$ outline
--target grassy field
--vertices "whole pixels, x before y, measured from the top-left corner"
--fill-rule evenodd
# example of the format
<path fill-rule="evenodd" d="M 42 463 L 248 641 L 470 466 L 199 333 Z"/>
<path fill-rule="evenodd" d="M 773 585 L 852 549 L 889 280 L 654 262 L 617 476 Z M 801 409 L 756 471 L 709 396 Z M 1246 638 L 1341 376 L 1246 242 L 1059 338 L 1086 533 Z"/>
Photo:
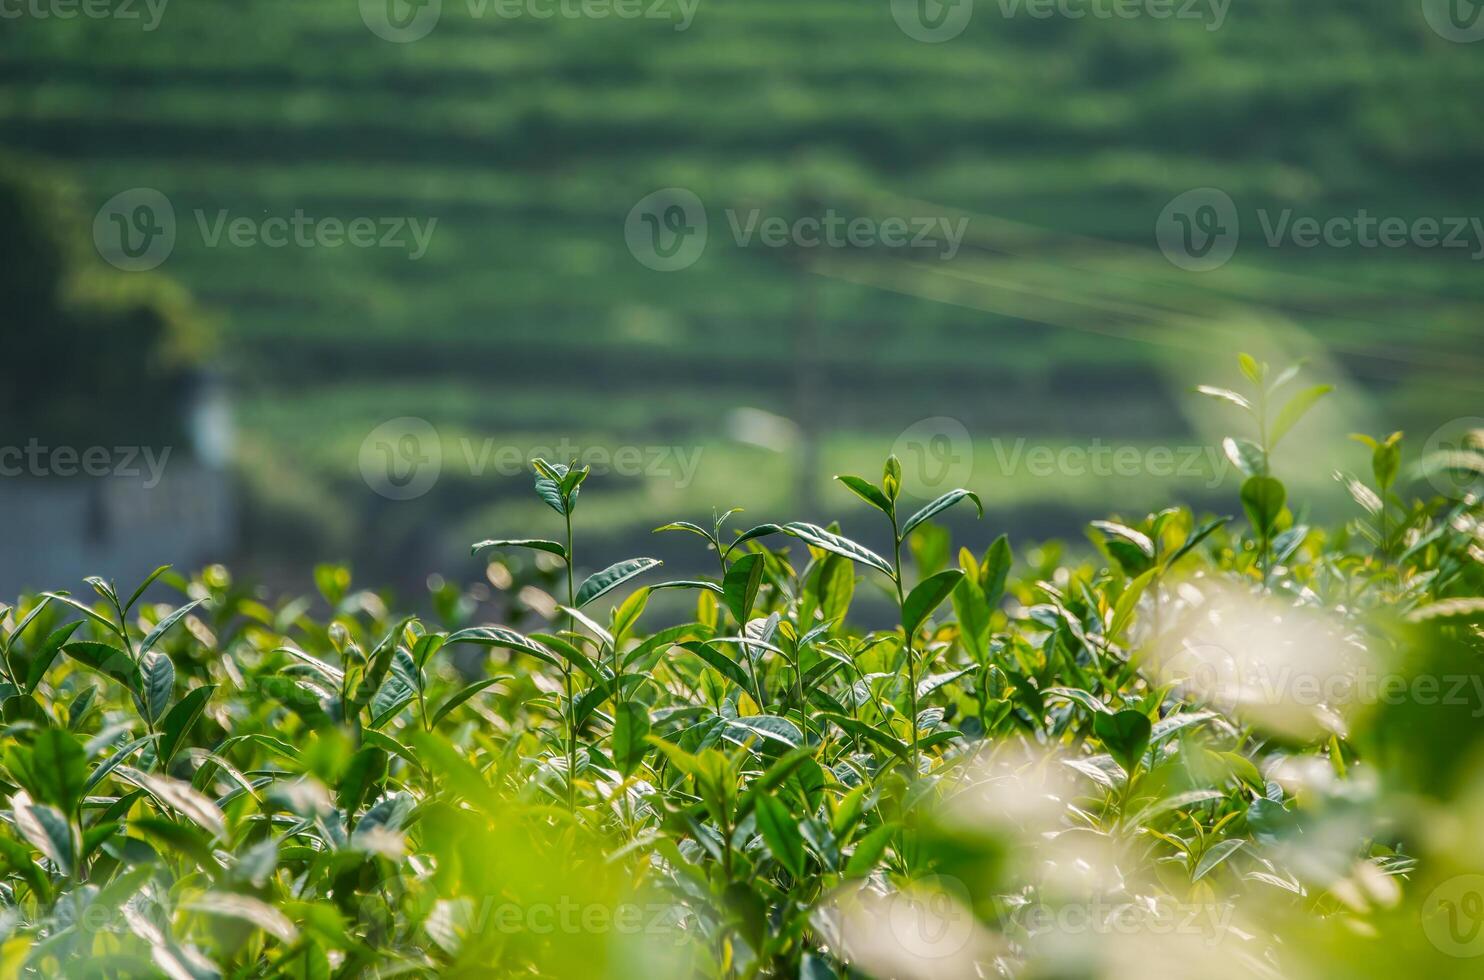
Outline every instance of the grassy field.
<path fill-rule="evenodd" d="M 1267 246 L 1260 222 L 1287 209 L 1323 220 L 1358 212 L 1409 219 L 1484 215 L 1477 183 L 1484 135 L 1467 96 L 1484 77 L 1479 49 L 1439 38 L 1415 3 L 1364 2 L 1323 10 L 1267 0 L 1232 8 L 1223 22 L 1036 18 L 981 1 L 963 35 L 941 45 L 916 42 L 895 25 L 889 3 L 701 3 L 685 31 L 668 19 L 502 18 L 464 2 L 446 3 L 430 35 L 402 45 L 375 36 L 349 1 L 170 4 L 153 31 L 125 19 L 17 20 L 0 39 L 0 141 L 76 181 L 87 214 L 119 191 L 144 185 L 164 191 L 177 212 L 177 246 L 159 271 L 179 279 L 222 316 L 223 358 L 236 387 L 243 456 L 255 462 L 253 548 L 307 541 L 358 558 L 354 531 L 375 520 L 420 527 L 451 515 L 476 523 L 505 491 L 467 474 L 389 512 L 357 477 L 357 448 L 385 419 L 412 414 L 435 423 L 446 445 L 464 436 L 510 446 L 542 445 L 565 435 L 586 445 L 704 447 L 698 478 L 686 487 L 639 479 L 612 496 L 615 534 L 678 508 L 702 513 L 740 498 L 784 504 L 840 466 L 876 459 L 918 419 L 951 416 L 974 435 L 976 488 L 1001 512 L 1046 499 L 1046 482 L 1004 478 L 979 439 L 1186 444 L 1201 429 L 1178 375 L 1196 353 L 1309 354 L 1328 375 L 1353 378 L 1419 436 L 1479 404 L 1481 281 L 1470 249 Z M 827 211 L 869 218 L 968 218 L 965 242 L 951 261 L 914 249 L 780 251 L 734 241 L 727 212 L 786 217 Z M 436 224 L 420 259 L 403 249 L 208 245 L 216 219 L 290 217 L 298 210 L 317 218 L 409 218 Z M 1155 222 L 1174 195 L 1209 185 L 1236 201 L 1244 233 L 1233 263 L 1194 274 L 1168 263 L 1156 247 Z M 687 187 L 703 200 L 711 231 L 704 255 L 682 272 L 653 272 L 625 248 L 624 220 L 635 203 L 660 187 Z M 817 454 L 759 450 L 736 441 L 736 409 L 759 409 L 801 423 Z M 1108 504 L 1105 481 L 1060 480 L 1055 502 Z M 1134 506 L 1167 496 L 1157 479 L 1120 488 Z"/>

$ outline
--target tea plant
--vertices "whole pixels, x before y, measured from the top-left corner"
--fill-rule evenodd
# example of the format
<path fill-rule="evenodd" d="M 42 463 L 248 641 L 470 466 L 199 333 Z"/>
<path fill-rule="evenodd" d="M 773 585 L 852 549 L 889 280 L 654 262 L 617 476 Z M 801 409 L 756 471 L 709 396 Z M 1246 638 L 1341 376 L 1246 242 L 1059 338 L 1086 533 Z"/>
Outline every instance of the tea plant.
<path fill-rule="evenodd" d="M 337 566 L 317 569 L 318 601 L 269 602 L 216 566 L 190 578 L 162 568 L 129 593 L 93 578 L 94 601 L 48 592 L 0 610 L 0 976 L 314 977 L 387 975 L 668 976 L 1320 976 L 1469 975 L 1484 889 L 1469 827 L 1484 818 L 1483 524 L 1476 496 L 1406 498 L 1418 466 L 1475 467 L 1468 453 L 1408 465 L 1401 435 L 1367 440 L 1372 483 L 1339 475 L 1360 510 L 1340 528 L 1297 522 L 1271 464 L 1276 446 L 1328 389 L 1307 387 L 1270 412 L 1293 375 L 1242 359 L 1255 394 L 1202 389 L 1241 408 L 1253 434 L 1225 441 L 1242 472 L 1241 521 L 1176 509 L 1091 523 L 1095 553 L 1077 558 L 1051 544 L 1015 552 L 1002 534 L 982 553 L 950 550 L 933 518 L 979 494 L 959 488 L 911 510 L 894 458 L 877 484 L 847 474 L 839 482 L 881 514 L 892 537 L 889 559 L 828 526 L 786 521 L 727 531 L 735 512 L 657 529 L 695 535 L 714 556 L 714 574 L 632 588 L 658 561 L 634 557 L 581 577 L 573 518 L 587 469 L 537 460 L 534 491 L 560 516 L 561 538 L 494 538 L 474 545 L 475 554 L 530 553 L 559 593 L 544 630 L 467 624 L 467 600 L 435 595 L 442 622 L 399 616 Z M 897 620 L 891 630 L 854 629 L 850 612 L 859 586 L 880 587 Z M 681 595 L 682 621 L 640 628 L 658 594 Z M 144 601 L 149 587 L 179 592 L 177 603 Z"/>

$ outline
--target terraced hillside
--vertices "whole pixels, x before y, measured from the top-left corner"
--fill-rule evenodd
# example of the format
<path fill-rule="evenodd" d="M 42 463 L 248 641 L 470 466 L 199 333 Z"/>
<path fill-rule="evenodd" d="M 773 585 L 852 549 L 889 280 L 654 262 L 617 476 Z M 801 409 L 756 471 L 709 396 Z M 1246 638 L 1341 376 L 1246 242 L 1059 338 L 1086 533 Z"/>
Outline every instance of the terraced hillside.
<path fill-rule="evenodd" d="M 900 27 L 887 0 L 700 0 L 686 26 L 679 0 L 648 7 L 660 17 L 564 16 L 580 7 L 445 0 L 427 36 L 400 44 L 372 32 L 378 5 L 339 0 L 197 1 L 130 18 L 8 19 L 0 36 L 0 141 L 75 180 L 88 214 L 128 188 L 158 188 L 175 209 L 176 245 L 158 270 L 182 280 L 223 317 L 224 359 L 234 379 L 257 549 L 311 542 L 355 556 L 357 531 L 373 525 L 413 543 L 437 513 L 451 543 L 520 517 L 481 452 L 549 446 L 563 433 L 581 447 L 675 447 L 702 455 L 689 480 L 672 470 L 611 479 L 596 519 L 617 532 L 741 499 L 781 508 L 797 490 L 878 457 L 915 421 L 948 416 L 973 434 L 971 478 L 993 509 L 1054 505 L 1047 482 L 1014 467 L 993 437 L 1056 446 L 1097 438 L 1140 446 L 1190 440 L 1195 420 L 1168 371 L 1198 353 L 1246 347 L 1318 354 L 1326 370 L 1364 381 L 1419 435 L 1472 410 L 1479 400 L 1480 248 L 1303 245 L 1295 232 L 1270 246 L 1265 226 L 1283 215 L 1447 220 L 1483 214 L 1484 133 L 1473 97 L 1484 77 L 1484 45 L 1445 40 L 1414 1 L 1313 5 L 1251 0 L 1193 18 L 1040 18 L 1012 0 L 980 0 L 957 38 L 925 44 Z M 740 232 L 757 219 L 837 216 L 965 228 L 958 248 L 773 248 Z M 1218 187 L 1236 202 L 1243 230 L 1234 260 L 1211 272 L 1188 272 L 1160 254 L 1155 228 L 1171 198 L 1197 187 Z M 369 490 L 357 465 L 368 432 L 400 415 L 428 419 L 441 438 L 442 477 L 417 503 L 389 502 Z M 631 209 L 656 189 L 679 187 L 698 195 L 709 227 L 705 250 L 690 267 L 666 273 L 645 266 L 625 243 Z M 408 231 L 397 247 L 282 246 L 225 232 L 234 220 L 291 219 L 342 220 L 412 219 L 428 232 L 423 252 Z M 1116 508 L 1171 494 L 1199 501 L 1216 473 L 1161 481 L 1089 474 L 1071 490 Z M 412 571 L 445 562 L 453 544 L 407 558 Z M 737 471 L 753 474 L 749 488 L 718 483 Z"/>

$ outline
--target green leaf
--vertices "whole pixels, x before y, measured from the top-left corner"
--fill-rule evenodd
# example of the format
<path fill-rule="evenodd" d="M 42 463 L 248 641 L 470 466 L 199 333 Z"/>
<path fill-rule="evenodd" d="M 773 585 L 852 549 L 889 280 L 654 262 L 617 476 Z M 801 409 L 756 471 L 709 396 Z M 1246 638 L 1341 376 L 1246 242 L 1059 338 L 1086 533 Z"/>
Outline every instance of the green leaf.
<path fill-rule="evenodd" d="M 953 568 L 939 572 L 918 584 L 905 599 L 902 614 L 905 633 L 910 638 L 921 624 L 952 592 L 964 575 L 963 569 Z"/>
<path fill-rule="evenodd" d="M 1108 628 L 1109 638 L 1119 637 L 1131 619 L 1139 601 L 1159 571 L 1151 568 L 1129 582 L 1114 604 L 1113 615 Z"/>
<path fill-rule="evenodd" d="M 873 829 L 863 836 L 856 846 L 844 869 L 844 875 L 848 878 L 863 878 L 869 875 L 880 861 L 888 845 L 899 828 L 893 824 L 884 824 Z"/>
<path fill-rule="evenodd" d="M 353 755 L 337 787 L 336 803 L 348 818 L 352 817 L 375 787 L 385 778 L 387 772 L 388 754 L 379 747 L 363 747 Z"/>
<path fill-rule="evenodd" d="M 15 626 L 0 644 L 0 649 L 8 653 L 12 650 L 14 644 L 26 631 L 29 627 L 45 610 L 52 600 L 52 596 L 44 595 Z M 0 602 L 0 623 L 12 608 Z"/>
<path fill-rule="evenodd" d="M 142 687 L 135 701 L 142 709 L 141 713 L 151 724 L 163 715 L 169 705 L 173 692 L 175 677 L 175 668 L 170 658 L 159 651 L 150 651 L 141 658 L 140 664 Z"/>
<path fill-rule="evenodd" d="M 559 657 L 589 676 L 595 683 L 604 684 L 608 679 L 603 667 L 587 655 L 575 645 L 560 637 L 552 634 L 536 633 L 531 636 Z"/>
<path fill-rule="evenodd" d="M 298 931 L 290 919 L 272 906 L 256 898 L 241 894 L 221 892 L 206 892 L 185 902 L 184 907 L 192 911 L 220 917 L 232 918 L 249 924 L 268 933 L 286 944 L 292 944 L 298 940 Z"/>
<path fill-rule="evenodd" d="M 906 743 L 883 731 L 848 716 L 832 712 L 822 712 L 821 716 L 848 732 L 877 743 L 902 760 L 906 760 L 910 753 L 910 748 Z"/>
<path fill-rule="evenodd" d="M 1198 862 L 1191 878 L 1192 883 L 1199 881 L 1218 866 L 1229 858 L 1247 842 L 1241 839 L 1227 839 L 1219 842 L 1207 848 Z"/>
<path fill-rule="evenodd" d="M 709 542 L 712 537 L 712 533 L 693 522 L 685 521 L 674 521 L 661 526 L 654 529 L 654 533 L 670 531 L 684 531 L 698 535 L 704 538 Z"/>
<path fill-rule="evenodd" d="M 736 548 L 747 541 L 777 533 L 781 533 L 785 530 L 780 524 L 766 523 L 753 527 L 742 533 L 732 542 L 728 545 L 725 554 L 729 554 Z"/>
<path fill-rule="evenodd" d="M 161 764 L 167 767 L 184 743 L 187 735 L 201 715 L 208 700 L 216 689 L 216 685 L 206 685 L 192 689 L 166 713 L 159 726 L 162 736 L 159 753 Z"/>
<path fill-rule="evenodd" d="M 166 616 L 146 637 L 140 646 L 138 651 L 141 656 L 151 650 L 156 642 L 173 626 L 206 600 L 198 599 L 187 604 L 175 610 Z"/>
<path fill-rule="evenodd" d="M 751 735 L 760 736 L 766 740 L 773 741 L 791 748 L 799 748 L 803 741 L 803 734 L 793 722 L 780 716 L 770 715 L 751 715 L 730 719 L 728 737 L 740 742 Z M 743 729 L 742 733 L 735 732 L 737 728 Z"/>
<path fill-rule="evenodd" d="M 1219 528 L 1223 526 L 1231 520 L 1228 515 L 1210 520 L 1194 530 L 1184 543 L 1167 557 L 1164 562 L 1164 567 L 1169 568 L 1196 547 Z"/>
<path fill-rule="evenodd" d="M 82 621 L 75 621 L 64 625 L 50 633 L 32 654 L 25 680 L 25 693 L 34 693 L 63 646 L 77 629 L 82 625 Z"/>
<path fill-rule="evenodd" d="M 648 587 L 650 592 L 668 589 L 691 589 L 711 592 L 718 595 L 725 595 L 723 588 L 710 581 L 698 580 L 678 580 L 656 584 Z"/>
<path fill-rule="evenodd" d="M 145 816 L 130 819 L 128 826 L 131 833 L 138 833 L 151 840 L 190 859 L 203 869 L 215 870 L 218 865 L 213 855 L 212 840 L 196 827 L 182 823 L 178 823 L 163 817 Z"/>
<path fill-rule="evenodd" d="M 1268 432 L 1269 447 L 1276 447 L 1280 441 L 1305 414 L 1325 395 L 1334 390 L 1332 385 L 1318 385 L 1296 393 L 1277 414 Z"/>
<path fill-rule="evenodd" d="M 1241 395 L 1228 389 L 1199 384 L 1195 389 L 1198 393 L 1234 404 L 1247 411 L 1251 412 L 1253 407 L 1249 401 Z"/>
<path fill-rule="evenodd" d="M 143 772 L 128 766 L 119 766 L 116 771 L 119 777 L 144 790 L 162 804 L 175 810 L 218 838 L 226 836 L 225 816 L 217 805 L 186 783 L 172 778 Z"/>
<path fill-rule="evenodd" d="M 765 568 L 764 557 L 759 554 L 749 554 L 740 558 L 731 565 L 726 574 L 723 585 L 724 600 L 738 625 L 745 625 L 749 618 L 761 584 Z"/>
<path fill-rule="evenodd" d="M 539 643 L 505 627 L 493 626 L 481 626 L 463 629 L 450 634 L 444 646 L 450 646 L 464 643 L 509 649 L 528 654 L 554 666 L 561 666 L 553 652 Z"/>
<path fill-rule="evenodd" d="M 1126 709 L 1113 714 L 1099 713 L 1094 716 L 1094 733 L 1131 779 L 1147 748 L 1152 734 L 1152 726 L 1148 716 L 1136 710 Z"/>
<path fill-rule="evenodd" d="M 1258 385 L 1262 385 L 1266 372 L 1266 366 L 1261 364 L 1249 354 L 1239 352 L 1238 357 L 1240 366 L 1243 373 L 1249 380 Z"/>
<path fill-rule="evenodd" d="M 563 487 L 570 474 L 568 466 L 561 464 L 550 464 L 538 458 L 531 461 L 538 474 L 535 483 L 535 491 L 552 509 L 561 514 L 565 515 L 575 508 L 578 491 L 575 484 L 569 492 L 564 492 Z"/>
<path fill-rule="evenodd" d="M 882 485 L 887 497 L 894 502 L 898 498 L 902 482 L 902 468 L 899 458 L 894 454 L 890 454 L 885 462 L 883 469 L 883 480 Z"/>
<path fill-rule="evenodd" d="M 875 486 L 863 478 L 849 475 L 838 475 L 834 477 L 861 498 L 885 514 L 890 515 L 894 512 L 892 501 Z"/>
<path fill-rule="evenodd" d="M 618 562 L 599 572 L 593 574 L 583 582 L 576 595 L 575 602 L 579 608 L 588 604 L 624 582 L 644 572 L 661 564 L 659 560 L 651 558 L 637 558 Z"/>
<path fill-rule="evenodd" d="M 981 572 L 981 585 L 985 598 L 991 609 L 997 608 L 1004 594 L 1008 574 L 1013 564 L 1012 550 L 1007 535 L 1001 534 L 995 540 L 987 552 Z"/>
<path fill-rule="evenodd" d="M 87 778 L 87 758 L 83 747 L 73 734 L 63 729 L 52 728 L 39 733 L 32 747 L 35 786 L 41 802 L 52 804 L 65 813 L 72 813 L 82 798 Z"/>
<path fill-rule="evenodd" d="M 960 488 L 948 491 L 925 506 L 910 517 L 901 529 L 901 537 L 905 539 L 915 528 L 936 515 L 965 499 L 971 500 L 975 505 L 979 517 L 982 518 L 984 513 L 982 503 L 976 493 Z"/>
<path fill-rule="evenodd" d="M 83 794 L 89 793 L 113 771 L 135 753 L 151 742 L 161 737 L 159 734 L 151 734 L 128 742 L 114 753 L 109 759 L 97 766 L 84 782 L 82 789 Z"/>
<path fill-rule="evenodd" d="M 510 678 L 503 675 L 471 683 L 462 688 L 446 700 L 433 715 L 430 722 L 431 727 L 435 728 L 448 714 L 477 694 L 494 685 Z"/>
<path fill-rule="evenodd" d="M 689 643 L 681 643 L 680 647 L 693 653 L 719 674 L 749 694 L 755 702 L 758 694 L 752 688 L 752 683 L 737 661 L 704 641 L 696 640 Z"/>
<path fill-rule="evenodd" d="M 105 675 L 122 684 L 132 692 L 138 692 L 142 686 L 142 679 L 139 667 L 123 650 L 106 643 L 94 641 L 72 641 L 61 646 L 63 653 L 87 667 Z"/>
<path fill-rule="evenodd" d="M 24 838 L 51 860 L 65 874 L 70 876 L 74 870 L 79 844 L 75 830 L 64 815 L 53 807 L 42 804 L 15 803 L 13 813 L 16 828 Z"/>
<path fill-rule="evenodd" d="M 1251 440 L 1227 437 L 1222 440 L 1223 451 L 1230 462 L 1246 477 L 1265 473 L 1268 468 L 1267 458 L 1262 448 Z"/>
<path fill-rule="evenodd" d="M 1271 535 L 1284 508 L 1286 493 L 1283 484 L 1275 478 L 1264 476 L 1254 476 L 1243 483 L 1241 490 L 1241 498 L 1244 510 L 1254 529 L 1267 536 Z"/>
<path fill-rule="evenodd" d="M 98 613 L 90 607 L 72 598 L 65 593 L 49 593 L 43 593 L 45 598 L 60 602 L 83 614 L 97 625 L 122 638 L 121 627 Z"/>
<path fill-rule="evenodd" d="M 1134 529 L 1113 521 L 1092 521 L 1091 526 L 1106 535 L 1103 545 L 1109 554 L 1114 558 L 1125 573 L 1131 576 L 1137 576 L 1149 568 L 1153 562 L 1154 545 L 1148 536 Z"/>
<path fill-rule="evenodd" d="M 796 880 L 802 877 L 806 858 L 804 841 L 796 822 L 786 806 L 775 795 L 763 794 L 755 799 L 755 808 L 757 828 L 774 857 L 789 873 Z"/>
<path fill-rule="evenodd" d="M 498 549 L 515 548 L 522 548 L 540 551 L 552 554 L 565 560 L 567 556 L 565 547 L 558 542 L 542 539 L 488 539 L 471 545 L 471 555 L 477 555 L 480 551 L 492 548 Z"/>
<path fill-rule="evenodd" d="M 635 590 L 621 605 L 614 609 L 611 625 L 611 632 L 615 639 L 615 644 L 621 644 L 627 633 L 635 625 L 647 606 L 650 590 L 645 587 Z"/>
<path fill-rule="evenodd" d="M 629 776 L 637 769 L 649 747 L 647 738 L 651 730 L 650 718 L 646 706 L 634 701 L 619 702 L 615 709 L 612 748 L 614 762 L 625 776 Z"/>
<path fill-rule="evenodd" d="M 892 566 L 883 558 L 866 548 L 846 538 L 828 531 L 816 525 L 802 522 L 794 522 L 783 526 L 782 531 L 823 550 L 875 568 L 890 577 L 895 578 Z"/>
<path fill-rule="evenodd" d="M 1044 690 L 1042 694 L 1046 699 L 1056 698 L 1071 701 L 1081 705 L 1089 710 L 1094 716 L 1102 714 L 1113 714 L 1112 710 L 1108 705 L 1086 690 L 1062 687 L 1052 687 Z"/>
<path fill-rule="evenodd" d="M 129 598 L 123 605 L 123 610 L 126 614 L 138 601 L 149 587 L 162 575 L 173 566 L 166 564 L 158 567 L 148 575 L 134 591 Z"/>
<path fill-rule="evenodd" d="M 976 662 L 983 662 L 988 655 L 988 640 L 990 631 L 992 610 L 988 604 L 974 574 L 966 573 L 955 588 L 951 599 L 964 644 Z M 973 559 L 966 548 L 962 553 L 970 563 Z"/>

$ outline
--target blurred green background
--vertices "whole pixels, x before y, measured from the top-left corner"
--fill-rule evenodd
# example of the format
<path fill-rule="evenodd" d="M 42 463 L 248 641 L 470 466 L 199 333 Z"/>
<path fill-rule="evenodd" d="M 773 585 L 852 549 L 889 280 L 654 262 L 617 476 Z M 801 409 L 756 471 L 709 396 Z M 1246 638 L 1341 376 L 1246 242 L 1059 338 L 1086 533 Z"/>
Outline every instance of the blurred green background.
<path fill-rule="evenodd" d="M 644 17 L 594 16 L 611 5 L 448 1 L 419 9 L 388 0 L 237 0 L 103 6 L 109 17 L 57 17 L 57 4 L 33 0 L 0 31 L 0 136 L 7 158 L 7 270 L 13 314 L 3 322 L 8 399 L 2 441 L 115 439 L 121 422 L 142 443 L 177 440 L 183 370 L 230 404 L 234 534 L 183 558 L 230 560 L 259 576 L 304 588 L 311 560 L 350 559 L 360 577 L 416 589 L 427 575 L 471 572 L 466 543 L 487 534 L 544 535 L 555 530 L 524 477 L 500 475 L 492 461 L 569 439 L 578 452 L 636 447 L 644 473 L 593 477 L 580 515 L 593 557 L 653 553 L 682 569 L 701 561 L 691 543 L 648 537 L 653 525 L 744 505 L 754 520 L 841 518 L 848 532 L 865 523 L 851 496 L 828 485 L 833 472 L 877 473 L 887 451 L 903 454 L 909 487 L 965 481 L 992 511 L 977 536 L 1075 534 L 1085 518 L 1179 502 L 1230 509 L 1235 483 L 1215 455 L 1182 472 L 1151 472 L 1149 450 L 1211 446 L 1227 422 L 1192 403 L 1194 383 L 1234 381 L 1237 349 L 1278 361 L 1308 357 L 1312 377 L 1342 386 L 1314 423 L 1318 431 L 1406 431 L 1413 450 L 1457 419 L 1482 414 L 1480 234 L 1468 225 L 1463 248 L 1269 244 L 1262 227 L 1281 216 L 1466 220 L 1482 216 L 1484 44 L 1449 39 L 1421 0 L 1307 4 L 1276 0 L 1121 7 L 1066 0 L 1083 18 L 1007 0 L 892 5 L 888 0 L 699 0 L 687 22 L 679 0 L 643 0 Z M 968 221 L 961 249 L 744 247 L 730 229 L 756 207 L 765 216 Z M 435 220 L 427 249 L 209 244 L 217 219 L 289 217 Z M 1198 273 L 1166 258 L 1155 233 L 1168 204 L 1193 188 L 1217 188 L 1234 202 L 1242 229 L 1232 261 Z M 136 187 L 161 191 L 175 212 L 175 245 L 155 269 L 127 272 L 104 260 L 93 231 L 100 208 Z M 625 243 L 634 206 L 661 188 L 685 188 L 702 202 L 709 230 L 703 254 L 683 270 L 652 270 Z M 1032 472 L 1016 448 L 1137 447 L 1138 473 Z M 1330 472 L 1365 458 L 1320 458 L 1297 438 L 1277 460 L 1318 505 L 1344 499 Z M 411 499 L 391 499 L 368 467 L 425 461 L 434 448 L 438 478 Z M 432 426 L 437 446 L 407 444 L 386 422 L 411 416 Z M 920 33 L 967 11 L 955 37 L 927 44 Z M 388 9 L 426 36 L 387 41 Z M 123 309 L 148 326 L 117 342 Z M 79 296 L 101 313 L 78 322 Z"/>

